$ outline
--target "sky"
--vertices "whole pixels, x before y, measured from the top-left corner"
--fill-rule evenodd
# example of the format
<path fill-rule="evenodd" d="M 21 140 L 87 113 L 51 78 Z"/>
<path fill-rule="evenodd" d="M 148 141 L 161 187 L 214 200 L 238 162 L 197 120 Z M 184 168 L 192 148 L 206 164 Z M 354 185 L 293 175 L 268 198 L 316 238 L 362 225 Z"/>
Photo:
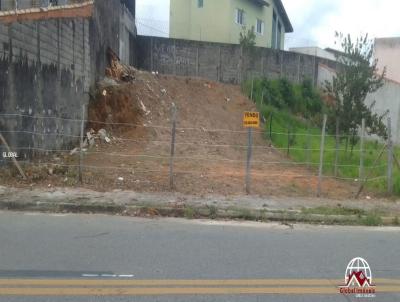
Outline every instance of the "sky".
<path fill-rule="evenodd" d="M 299 46 L 309 46 L 330 47 L 336 48 L 334 35 L 336 30 L 345 34 L 350 34 L 355 37 L 368 33 L 371 38 L 400 36 L 400 22 L 399 18 L 400 6 L 400 1 L 396 0 L 282 0 L 294 28 L 294 33 L 286 35 L 286 47 Z"/>
<path fill-rule="evenodd" d="M 142 35 L 159 36 L 164 37 L 168 37 L 169 33 L 169 14 L 170 0 L 136 0 L 136 12 L 137 26 L 138 34 Z"/>
<path fill-rule="evenodd" d="M 286 34 L 286 44 L 285 48 L 307 46 L 331 47 L 336 48 L 334 34 L 336 30 L 345 34 L 349 33 L 354 36 L 368 33 L 371 38 L 380 37 L 385 37 L 400 36 L 400 0 L 282 0 L 294 28 L 294 33 Z M 138 30 L 139 34 L 150 35 L 168 36 L 169 26 L 169 4 L 170 0 L 136 0 L 137 8 Z"/>

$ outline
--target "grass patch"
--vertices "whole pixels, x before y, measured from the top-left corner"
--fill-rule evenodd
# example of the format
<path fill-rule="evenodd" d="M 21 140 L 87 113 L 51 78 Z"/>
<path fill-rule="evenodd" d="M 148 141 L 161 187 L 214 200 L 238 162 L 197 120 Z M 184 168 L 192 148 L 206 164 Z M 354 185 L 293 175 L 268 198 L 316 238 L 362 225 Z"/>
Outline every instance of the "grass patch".
<path fill-rule="evenodd" d="M 316 126 L 321 124 L 321 116 L 315 118 L 313 122 L 309 122 L 286 111 L 279 110 L 274 107 L 263 104 L 258 104 L 259 110 L 266 120 L 265 131 L 265 138 L 271 141 L 274 147 L 277 148 L 291 159 L 314 171 L 317 176 L 320 158 L 321 126 Z M 364 143 L 364 177 L 368 176 L 369 180 L 366 185 L 367 188 L 379 192 L 386 192 L 387 188 L 387 182 L 385 177 L 387 174 L 387 153 L 385 150 L 380 159 L 376 161 L 383 146 L 383 144 L 377 140 L 366 140 Z M 360 171 L 359 167 L 360 163 L 360 142 L 357 143 L 351 151 L 350 143 L 348 143 L 344 137 L 340 142 L 338 150 L 337 177 L 347 180 L 354 183 L 359 183 Z M 323 175 L 328 176 L 334 176 L 335 167 L 336 147 L 336 143 L 335 136 L 327 131 L 325 139 L 323 158 Z M 400 171 L 394 165 L 393 172 L 394 194 L 400 195 Z M 394 147 L 394 153 L 397 158 L 400 158 L 400 147 Z"/>
<path fill-rule="evenodd" d="M 369 213 L 367 216 L 360 219 L 360 223 L 363 225 L 368 226 L 377 226 L 382 225 L 383 222 L 381 217 L 376 213 Z"/>
<path fill-rule="evenodd" d="M 193 219 L 197 217 L 197 214 L 195 209 L 189 206 L 187 206 L 186 208 L 185 206 L 184 212 L 183 214 L 185 218 L 189 219 Z"/>

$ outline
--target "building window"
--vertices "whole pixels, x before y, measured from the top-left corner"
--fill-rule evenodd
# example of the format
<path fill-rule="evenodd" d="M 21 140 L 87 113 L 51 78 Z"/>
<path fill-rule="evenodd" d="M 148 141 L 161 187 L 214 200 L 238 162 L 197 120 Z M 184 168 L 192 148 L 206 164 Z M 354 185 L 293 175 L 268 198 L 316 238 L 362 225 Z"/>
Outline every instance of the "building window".
<path fill-rule="evenodd" d="M 244 10 L 240 9 L 236 9 L 236 23 L 242 25 L 244 25 L 244 19 L 245 15 Z"/>
<path fill-rule="evenodd" d="M 204 0 L 198 0 L 197 2 L 198 8 L 203 8 L 204 4 Z"/>
<path fill-rule="evenodd" d="M 263 35 L 264 33 L 264 22 L 261 20 L 257 19 L 256 28 L 256 33 L 260 35 Z"/>

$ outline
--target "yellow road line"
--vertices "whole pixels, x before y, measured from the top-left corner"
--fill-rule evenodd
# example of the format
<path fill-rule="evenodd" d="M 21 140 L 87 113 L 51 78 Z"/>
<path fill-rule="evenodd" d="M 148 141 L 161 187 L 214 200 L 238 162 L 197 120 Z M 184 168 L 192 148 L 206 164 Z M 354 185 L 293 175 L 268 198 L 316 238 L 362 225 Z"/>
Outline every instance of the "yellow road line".
<path fill-rule="evenodd" d="M 126 280 L 104 279 L 0 279 L 0 296 L 6 296 L 10 295 L 19 296 L 129 296 L 156 295 L 160 296 L 165 295 L 235 295 L 258 294 L 285 294 L 289 295 L 300 294 L 306 295 L 315 294 L 320 294 L 327 295 L 339 293 L 338 286 L 342 284 L 342 280 L 314 279 L 265 279 L 197 280 Z M 400 293 L 400 279 L 374 279 L 377 293 Z"/>
<path fill-rule="evenodd" d="M 319 294 L 324 295 L 339 294 L 338 288 L 333 287 L 243 287 L 223 288 L 213 287 L 209 288 L 205 287 L 193 287 L 175 288 L 162 287 L 158 288 L 0 288 L 0 296 L 10 295 L 21 296 L 142 296 L 155 295 L 159 296 L 164 295 L 235 295 L 258 294 L 284 294 L 288 295 L 301 294 Z M 400 292 L 400 286 L 382 286 L 376 289 L 377 293 L 387 293 Z"/>
<path fill-rule="evenodd" d="M 380 278 L 377 278 L 373 279 L 374 284 L 375 283 L 382 284 L 400 284 L 400 279 L 390 279 Z"/>
<path fill-rule="evenodd" d="M 31 285 L 44 286 L 253 286 L 294 285 L 314 286 L 333 285 L 340 285 L 344 281 L 342 280 L 312 279 L 248 279 L 236 280 L 232 279 L 220 280 L 168 280 L 140 280 L 100 279 L 0 279 L 0 286 L 20 285 L 27 286 Z"/>
<path fill-rule="evenodd" d="M 0 288 L 0 296 L 8 295 L 27 296 L 120 296 L 165 295 L 228 295 L 251 294 L 338 294 L 338 289 L 332 288 L 306 288 L 300 287 L 284 288 L 280 287 L 256 288 L 239 287 L 229 288 L 219 288 L 188 287 L 184 288 Z"/>

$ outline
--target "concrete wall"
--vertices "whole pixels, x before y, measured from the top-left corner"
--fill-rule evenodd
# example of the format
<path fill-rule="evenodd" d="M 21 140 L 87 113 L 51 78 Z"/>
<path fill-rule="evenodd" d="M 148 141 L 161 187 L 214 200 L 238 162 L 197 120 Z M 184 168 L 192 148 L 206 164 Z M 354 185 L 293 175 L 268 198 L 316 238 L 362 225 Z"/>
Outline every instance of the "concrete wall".
<path fill-rule="evenodd" d="M 35 7 L 45 7 L 49 6 L 49 4 L 55 5 L 55 4 L 59 5 L 63 5 L 76 3 L 80 1 L 78 0 L 0 0 L 0 10 L 6 10 L 15 9 L 15 3 L 17 4 L 17 8 L 20 9 L 25 9 Z"/>
<path fill-rule="evenodd" d="M 387 72 L 387 77 L 396 81 L 400 82 L 400 60 L 399 62 L 400 54 L 400 38 L 379 38 L 375 40 L 375 53 L 374 55 L 377 60 L 378 58 L 378 68 L 382 71 L 386 66 Z"/>
<path fill-rule="evenodd" d="M 161 73 L 188 76 L 197 76 L 227 83 L 240 83 L 247 78 L 254 76 L 263 76 L 271 78 L 285 77 L 295 82 L 299 82 L 306 78 L 316 81 L 318 74 L 317 63 L 322 62 L 332 67 L 335 67 L 335 62 L 307 55 L 290 52 L 275 50 L 268 48 L 256 48 L 253 53 L 243 51 L 239 45 L 202 42 L 151 37 L 138 36 L 137 43 L 138 68 L 157 71 Z"/>
<path fill-rule="evenodd" d="M 384 86 L 377 91 L 368 95 L 365 101 L 367 105 L 375 104 L 373 107 L 373 112 L 377 113 L 378 115 L 382 115 L 389 111 L 389 116 L 391 117 L 392 129 L 392 135 L 394 143 L 400 144 L 400 83 L 387 79 L 384 81 Z M 325 81 L 332 81 L 335 71 L 327 66 L 320 64 L 318 68 L 319 69 L 318 76 L 318 87 L 324 87 Z"/>
<path fill-rule="evenodd" d="M 0 116 L 0 128 L 13 148 L 24 147 L 47 148 L 58 148 L 72 140 L 60 134 L 73 135 L 79 134 L 79 123 L 49 119 L 36 119 L 31 117 L 45 116 L 50 117 L 55 116 L 69 119 L 80 118 L 81 112 L 81 105 L 87 102 L 88 98 L 86 92 L 89 88 L 90 82 L 89 29 L 89 21 L 81 19 L 73 19 L 69 20 L 51 20 L 36 22 L 13 23 L 9 25 L 0 24 L 0 114 L 19 114 L 28 115 L 24 117 L 8 117 Z M 29 150 L 16 150 L 22 158 L 29 155 Z M 9 133 L 13 131 L 28 131 L 40 134 L 36 135 L 29 133 Z"/>
<path fill-rule="evenodd" d="M 135 27 L 135 19 L 131 13 L 125 5 L 120 5 L 120 18 L 119 41 L 119 56 L 122 63 L 129 65 L 133 65 L 133 56 L 131 55 L 134 51 L 131 46 L 131 38 L 136 36 Z"/>
<path fill-rule="evenodd" d="M 130 26 L 134 27 L 133 16 L 126 17 L 127 13 L 119 0 L 96 0 L 92 19 L 73 18 L 69 19 L 52 19 L 41 21 L 16 22 L 8 25 L 0 24 L 0 129 L 13 149 L 18 152 L 22 159 L 36 153 L 30 150 L 17 149 L 21 147 L 31 148 L 58 149 L 76 143 L 80 132 L 80 123 L 69 119 L 82 119 L 82 105 L 88 102 L 89 97 L 88 93 L 90 86 L 103 77 L 107 64 L 107 49 L 111 48 L 117 55 L 120 51 L 120 45 L 125 44 L 123 60 L 133 61 L 134 47 L 131 34 L 119 36 L 121 26 L 125 30 Z M 21 114 L 27 116 L 1 116 L 1 114 Z"/>
<path fill-rule="evenodd" d="M 114 53 L 119 54 L 119 50 L 120 44 L 119 40 L 120 22 L 120 12 L 119 8 L 120 2 L 119 0 L 96 0 L 94 13 L 90 21 L 90 27 L 89 31 L 90 41 L 91 67 L 91 82 L 92 84 L 104 77 L 106 67 L 108 66 L 107 51 L 108 48 L 112 49 Z"/>
<path fill-rule="evenodd" d="M 136 29 L 133 15 L 120 0 L 96 0 L 94 13 L 90 21 L 90 28 L 89 32 L 90 42 L 91 64 L 91 82 L 92 84 L 104 77 L 106 68 L 109 64 L 107 56 L 107 48 L 112 49 L 115 54 L 122 55 L 121 59 L 124 63 L 133 64 L 136 58 L 135 44 L 133 40 L 136 34 Z"/>

